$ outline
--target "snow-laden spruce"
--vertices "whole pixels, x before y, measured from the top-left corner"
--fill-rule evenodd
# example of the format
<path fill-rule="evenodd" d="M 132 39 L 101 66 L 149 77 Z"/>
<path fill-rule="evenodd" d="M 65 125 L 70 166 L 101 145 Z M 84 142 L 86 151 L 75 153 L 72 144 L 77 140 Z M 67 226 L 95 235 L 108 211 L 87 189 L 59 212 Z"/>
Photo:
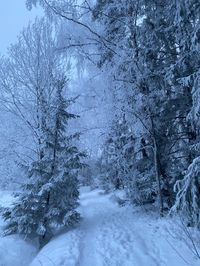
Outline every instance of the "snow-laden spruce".
<path fill-rule="evenodd" d="M 131 132 L 129 130 L 125 115 L 121 117 L 116 116 L 112 124 L 110 131 L 104 144 L 100 162 L 101 167 L 100 182 L 102 187 L 107 191 L 115 189 L 122 189 L 125 184 L 125 179 L 131 167 L 131 163 L 128 159 L 128 155 L 127 148 L 129 144 L 129 148 L 132 149 L 133 147 Z"/>
<path fill-rule="evenodd" d="M 53 236 L 54 231 L 63 227 L 70 228 L 76 225 L 80 218 L 79 213 L 75 210 L 78 206 L 78 171 L 83 165 L 80 158 L 86 155 L 80 152 L 77 147 L 73 144 L 79 134 L 67 135 L 67 126 L 69 119 L 75 119 L 77 116 L 68 112 L 67 110 L 72 100 L 65 100 L 63 93 L 66 83 L 64 79 L 55 81 L 56 90 L 53 103 L 50 109 L 51 112 L 49 122 L 44 133 L 44 141 L 42 153 L 39 159 L 31 164 L 27 171 L 29 180 L 23 187 L 23 192 L 19 194 L 17 199 L 13 206 L 5 210 L 3 214 L 4 219 L 8 221 L 5 231 L 5 234 L 19 233 L 32 238 L 38 236 L 40 237 L 40 243 L 42 244 Z"/>
<path fill-rule="evenodd" d="M 183 180 L 180 180 L 176 182 L 175 189 L 176 194 L 177 192 L 175 205 L 173 207 L 171 212 L 181 212 L 184 216 L 182 217 L 187 219 L 187 221 L 188 225 L 192 226 L 196 226 L 200 229 L 200 217 L 199 213 L 200 207 L 200 174 L 200 157 L 199 157 L 195 159 L 194 160 L 190 166 L 189 165 L 188 171 Z"/>

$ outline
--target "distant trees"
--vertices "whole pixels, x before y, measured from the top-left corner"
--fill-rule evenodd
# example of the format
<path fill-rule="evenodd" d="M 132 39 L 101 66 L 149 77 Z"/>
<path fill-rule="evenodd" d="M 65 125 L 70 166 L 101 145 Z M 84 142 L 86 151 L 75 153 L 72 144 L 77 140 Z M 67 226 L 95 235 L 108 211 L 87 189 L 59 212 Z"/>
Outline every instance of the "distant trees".
<path fill-rule="evenodd" d="M 116 116 L 111 126 L 109 133 L 105 142 L 103 146 L 103 149 L 101 157 L 101 174 L 100 181 L 101 185 L 105 190 L 109 191 L 115 189 L 120 189 L 124 188 L 126 183 L 126 179 L 129 174 L 132 167 L 133 162 L 132 158 L 128 156 L 133 152 L 134 144 L 134 140 L 131 134 L 131 130 L 128 125 L 124 114 L 120 117 Z"/>

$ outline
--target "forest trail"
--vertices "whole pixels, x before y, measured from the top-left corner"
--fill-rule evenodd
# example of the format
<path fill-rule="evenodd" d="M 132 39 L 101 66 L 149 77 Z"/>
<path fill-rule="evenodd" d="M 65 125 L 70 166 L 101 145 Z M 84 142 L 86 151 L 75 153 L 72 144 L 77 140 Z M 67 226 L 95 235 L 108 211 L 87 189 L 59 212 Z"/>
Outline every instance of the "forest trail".
<path fill-rule="evenodd" d="M 89 188 L 82 188 L 80 199 L 81 204 L 80 209 L 83 219 L 79 228 L 73 230 L 58 237 L 53 240 L 42 249 L 31 264 L 31 266 L 40 266 L 38 265 L 49 266 L 53 265 L 60 266 L 128 266 L 172 266 L 199 265 L 190 249 L 184 241 L 177 239 L 178 227 L 165 219 L 160 219 L 143 213 L 139 209 L 129 206 L 121 207 L 112 199 L 111 195 L 105 195 L 99 190 L 90 191 Z"/>

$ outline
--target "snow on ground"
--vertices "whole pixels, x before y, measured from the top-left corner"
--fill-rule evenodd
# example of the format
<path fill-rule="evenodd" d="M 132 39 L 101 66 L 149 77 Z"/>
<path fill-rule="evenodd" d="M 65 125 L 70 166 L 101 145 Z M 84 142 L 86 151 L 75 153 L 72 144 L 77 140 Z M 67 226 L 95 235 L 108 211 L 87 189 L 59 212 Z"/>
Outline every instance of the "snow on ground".
<path fill-rule="evenodd" d="M 32 245 L 26 241 L 25 241 L 18 236 L 16 235 L 11 235 L 13 236 L 0 237 L 0 266 L 28 266 L 36 255 L 36 248 Z M 12 192 L 8 191 L 0 191 L 0 207 L 4 207 L 8 206 L 12 204 L 13 200 Z M 2 219 L 0 219 L 0 233 L 1 233 L 4 223 Z"/>
<path fill-rule="evenodd" d="M 95 190 L 91 191 L 87 188 L 82 188 L 80 200 L 81 202 L 80 211 L 83 217 L 80 227 L 69 232 L 59 236 L 54 239 L 42 249 L 31 264 L 31 266 L 52 266 L 123 266 L 186 266 L 184 265 L 196 266 L 200 265 L 200 261 L 196 259 L 191 249 L 184 240 L 183 234 L 180 236 L 180 229 L 179 225 L 165 218 L 159 219 L 152 215 L 146 214 L 137 208 L 134 208 L 130 206 L 120 207 L 111 199 L 110 195 L 105 195 L 99 190 Z"/>
<path fill-rule="evenodd" d="M 12 192 L 10 191 L 0 191 L 0 207 L 5 207 L 10 205 L 11 204 L 12 204 L 13 199 Z M 2 219 L 0 219 L 0 227 L 1 229 L 4 224 Z M 1 266 L 1 263 L 0 265 Z"/>

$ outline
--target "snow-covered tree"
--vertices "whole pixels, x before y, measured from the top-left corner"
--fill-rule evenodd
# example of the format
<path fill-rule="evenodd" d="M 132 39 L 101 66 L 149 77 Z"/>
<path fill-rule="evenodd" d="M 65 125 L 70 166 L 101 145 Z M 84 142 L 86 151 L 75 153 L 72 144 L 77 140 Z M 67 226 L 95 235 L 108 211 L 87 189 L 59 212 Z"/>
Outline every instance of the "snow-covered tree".
<path fill-rule="evenodd" d="M 55 53 L 56 42 L 52 25 L 45 19 L 36 19 L 36 21 L 23 30 L 19 36 L 17 42 L 10 47 L 7 57 L 2 58 L 0 68 L 1 102 L 6 111 L 8 111 L 16 116 L 26 127 L 26 133 L 29 139 L 29 147 L 36 152 L 34 156 L 33 152 L 30 157 L 36 156 L 42 153 L 41 149 L 40 149 L 43 143 L 43 132 L 46 127 L 49 110 L 48 109 L 52 100 L 52 94 L 55 88 L 52 86 L 53 80 L 60 64 L 60 57 Z M 29 154 L 28 149 L 25 153 Z M 26 158 L 27 161 L 30 161 Z"/>
<path fill-rule="evenodd" d="M 190 94 L 190 108 L 188 112 L 187 119 L 189 126 L 189 137 L 188 145 L 190 152 L 188 158 L 189 166 L 185 174 L 183 179 L 178 180 L 175 185 L 176 197 L 175 205 L 172 209 L 173 212 L 178 212 L 183 214 L 189 224 L 199 227 L 199 212 L 200 208 L 199 203 L 199 187 L 200 189 L 199 180 L 199 142 L 200 138 L 199 131 L 199 81 L 200 74 L 199 39 L 199 16 L 200 6 L 198 1 L 182 0 L 184 1 L 176 2 L 176 6 L 177 14 L 176 12 L 175 22 L 178 26 L 176 32 L 176 39 L 179 50 L 179 56 L 176 64 L 173 70 L 174 75 L 185 90 L 185 92 Z"/>
<path fill-rule="evenodd" d="M 94 74 L 96 68 L 98 77 L 96 81 L 101 79 L 106 81 L 101 88 L 98 83 L 92 87 L 101 92 L 101 101 L 97 102 L 98 106 L 110 105 L 113 117 L 108 121 L 104 115 L 104 122 L 109 124 L 103 133 L 107 135 L 102 154 L 102 180 L 105 186 L 114 188 L 122 186 L 126 188 L 127 194 L 133 202 L 139 203 L 154 202 L 158 199 L 160 213 L 163 214 L 164 209 L 168 209 L 174 204 L 177 193 L 176 207 L 178 200 L 180 206 L 175 209 L 181 209 L 183 189 L 191 176 L 199 157 L 199 61 L 199 4 L 197 0 L 167 1 L 163 0 L 121 1 L 114 0 L 110 1 L 87 1 L 79 2 L 77 6 L 75 1 L 64 0 L 60 1 L 27 0 L 29 6 L 40 3 L 50 15 L 54 15 L 74 25 L 86 34 L 84 36 L 76 33 L 70 34 L 63 38 L 63 47 L 73 48 L 83 60 L 89 59 L 87 64 L 83 64 L 86 68 L 85 77 Z M 121 143 L 120 135 L 123 131 L 117 121 L 113 120 L 115 116 L 121 119 L 123 112 L 126 117 L 127 128 L 131 129 L 131 135 L 134 139 L 134 146 L 125 133 L 126 141 Z M 126 156 L 126 147 L 129 142 L 134 148 L 134 153 L 131 164 L 132 169 L 128 171 L 129 160 Z M 187 206 L 191 205 L 191 200 L 186 197 L 188 199 Z M 92 63 L 94 72 L 89 72 Z M 176 190 L 172 190 L 177 181 Z M 65 35 L 61 29 L 60 35 Z M 107 99 L 108 91 L 111 97 Z M 65 23 L 61 26 L 65 28 Z M 114 125 L 109 121 L 114 121 Z"/>
<path fill-rule="evenodd" d="M 103 146 L 103 150 L 101 156 L 101 173 L 100 182 L 102 187 L 107 190 L 117 189 L 121 189 L 125 186 L 126 178 L 132 168 L 134 152 L 134 140 L 131 134 L 131 130 L 126 120 L 125 115 L 122 115 L 122 117 L 115 117 L 115 118 L 112 124 L 106 140 Z"/>
<path fill-rule="evenodd" d="M 188 225 L 193 226 L 200 228 L 200 218 L 199 214 L 200 206 L 200 198 L 199 194 L 200 190 L 200 159 L 199 157 L 195 159 L 189 167 L 184 179 L 177 181 L 175 185 L 175 190 L 177 193 L 176 197 L 176 201 L 171 211 L 172 212 L 181 212 L 183 215 L 183 219 L 187 220 Z"/>
<path fill-rule="evenodd" d="M 172 75 L 172 69 L 176 65 L 180 51 L 177 47 L 175 32 L 177 27 L 173 23 L 176 13 L 176 7 L 175 2 L 159 1 L 140 1 L 140 3 L 131 1 L 98 1 L 94 12 L 94 16 L 104 27 L 103 36 L 111 42 L 109 47 L 104 49 L 100 64 L 102 68 L 106 68 L 108 72 L 113 80 L 113 87 L 115 87 L 117 97 L 116 106 L 120 107 L 122 101 L 126 108 L 125 112 L 128 114 L 130 124 L 133 123 L 136 125 L 133 129 L 136 140 L 136 147 L 140 148 L 140 144 L 143 140 L 146 144 L 146 149 L 149 155 L 149 159 L 147 165 L 143 164 L 144 170 L 148 168 L 150 173 L 154 167 L 154 173 L 150 182 L 154 191 L 153 184 L 156 179 L 157 193 L 160 199 L 160 205 L 161 213 L 164 206 L 168 207 L 172 206 L 174 200 L 173 187 L 176 180 L 181 177 L 188 164 L 187 159 L 189 151 L 186 147 L 189 140 L 188 127 L 186 117 L 191 105 L 191 96 L 189 92 L 185 93 L 185 88 L 179 83 L 178 78 Z M 181 108 L 181 103 L 184 103 L 184 108 Z"/>
<path fill-rule="evenodd" d="M 23 187 L 23 192 L 19 194 L 16 201 L 12 207 L 5 210 L 3 216 L 8 223 L 5 230 L 6 234 L 18 233 L 30 237 L 39 236 L 41 245 L 53 236 L 54 230 L 62 227 L 71 228 L 79 221 L 80 216 L 76 209 L 78 206 L 78 172 L 83 166 L 81 159 L 85 154 L 80 152 L 74 143 L 79 134 L 70 135 L 66 132 L 69 119 L 75 119 L 76 115 L 69 113 L 67 110 L 71 102 L 63 97 L 63 92 L 65 85 L 65 80 L 58 80 L 53 84 L 56 88 L 53 104 L 50 108 L 51 112 L 51 116 L 46 131 L 43 132 L 44 136 L 43 153 L 41 157 L 30 165 L 27 170 L 29 180 Z"/>

